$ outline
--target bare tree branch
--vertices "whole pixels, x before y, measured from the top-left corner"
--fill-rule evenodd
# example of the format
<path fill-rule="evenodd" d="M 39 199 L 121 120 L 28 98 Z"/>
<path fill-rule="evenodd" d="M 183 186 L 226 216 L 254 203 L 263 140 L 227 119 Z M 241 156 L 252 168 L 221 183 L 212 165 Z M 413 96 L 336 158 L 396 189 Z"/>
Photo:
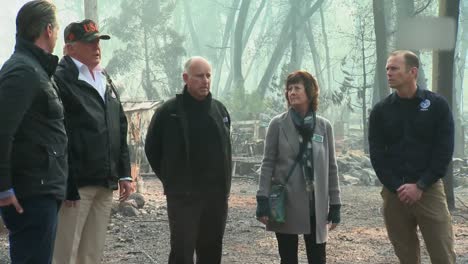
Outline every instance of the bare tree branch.
<path fill-rule="evenodd" d="M 424 10 L 428 8 L 428 7 L 432 2 L 434 0 L 428 0 L 426 4 L 422 7 L 414 12 L 413 16 L 415 16 L 419 14 L 424 11 Z"/>
<path fill-rule="evenodd" d="M 468 208 L 468 206 L 458 197 L 456 197 L 459 202 L 465 207 Z"/>
<path fill-rule="evenodd" d="M 462 215 L 458 214 L 452 214 L 452 216 L 457 216 L 462 218 L 466 220 L 468 220 L 468 218 Z"/>

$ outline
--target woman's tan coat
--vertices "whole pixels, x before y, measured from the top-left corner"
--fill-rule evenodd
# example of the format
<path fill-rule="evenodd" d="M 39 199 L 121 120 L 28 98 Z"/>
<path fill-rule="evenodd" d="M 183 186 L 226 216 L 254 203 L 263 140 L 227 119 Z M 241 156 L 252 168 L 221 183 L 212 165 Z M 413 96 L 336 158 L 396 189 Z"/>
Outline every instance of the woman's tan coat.
<path fill-rule="evenodd" d="M 316 125 L 314 135 L 319 135 L 323 137 L 323 143 L 313 139 L 313 153 L 316 219 L 317 226 L 316 235 L 317 243 L 325 243 L 328 237 L 327 220 L 329 204 L 341 204 L 339 184 L 332 127 L 329 121 L 317 115 Z M 299 151 L 299 135 L 288 111 L 273 118 L 268 127 L 265 143 L 264 157 L 262 162 L 259 189 L 256 195 L 268 197 L 272 183 L 279 182 L 284 183 L 288 173 Z M 289 234 L 310 234 L 310 207 L 302 166 L 297 165 L 287 183 L 286 220 L 285 224 L 268 223 L 267 230 Z"/>

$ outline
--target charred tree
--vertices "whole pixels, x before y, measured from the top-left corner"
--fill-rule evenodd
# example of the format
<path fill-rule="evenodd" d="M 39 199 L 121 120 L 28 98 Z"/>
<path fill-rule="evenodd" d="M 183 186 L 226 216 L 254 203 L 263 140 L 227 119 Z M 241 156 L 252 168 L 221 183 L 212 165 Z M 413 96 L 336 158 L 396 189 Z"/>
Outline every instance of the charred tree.
<path fill-rule="evenodd" d="M 454 68 L 455 50 L 454 48 L 450 50 L 442 50 L 434 51 L 433 56 L 433 89 L 445 97 L 453 111 L 453 104 Z M 459 8 L 460 0 L 439 0 L 439 16 L 444 16 L 453 18 L 457 27 L 459 16 Z M 450 210 L 455 209 L 454 185 L 453 180 L 453 166 L 450 165 L 446 175 L 443 179 L 446 193 L 448 206 Z M 454 31 L 457 32 L 457 28 Z"/>
<path fill-rule="evenodd" d="M 286 49 L 292 40 L 293 32 L 302 30 L 305 23 L 301 23 L 295 28 L 292 27 L 292 23 L 293 19 L 297 14 L 293 12 L 293 9 L 291 8 L 281 30 L 279 35 L 279 39 L 275 48 L 272 53 L 271 58 L 265 70 L 262 78 L 258 86 L 257 91 L 261 99 L 263 99 L 270 84 L 271 79 L 275 73 L 279 64 L 285 53 Z M 299 17 L 298 21 L 307 21 L 319 8 L 323 4 L 324 0 L 317 0 L 311 7 L 307 8 L 303 15 Z"/>
<path fill-rule="evenodd" d="M 242 72 L 242 58 L 244 43 L 243 36 L 244 38 L 244 30 L 246 22 L 248 12 L 251 0 L 243 0 L 241 4 L 240 9 L 237 20 L 236 25 L 234 37 L 233 67 L 232 67 L 234 79 L 234 86 L 236 90 L 235 93 L 237 98 L 242 101 L 244 100 L 245 91 L 244 82 L 244 78 Z"/>
<path fill-rule="evenodd" d="M 386 71 L 387 45 L 387 34 L 385 14 L 385 5 L 384 1 L 378 0 L 373 0 L 373 10 L 375 30 L 376 46 L 376 79 L 374 82 L 374 86 L 375 90 L 372 105 L 374 105 L 382 99 L 386 97 L 390 92 L 387 83 Z"/>
<path fill-rule="evenodd" d="M 220 94 L 220 82 L 222 70 L 224 63 L 226 52 L 229 49 L 228 44 L 232 34 L 232 31 L 236 16 L 240 0 L 233 0 L 232 3 L 229 14 L 227 18 L 223 33 L 222 43 L 220 49 L 218 57 L 213 66 L 215 70 L 214 79 L 213 86 L 212 84 L 213 93 L 217 95 Z"/>
<path fill-rule="evenodd" d="M 97 23 L 99 23 L 98 18 L 98 11 L 97 0 L 84 0 L 84 4 L 85 18 L 87 19 L 91 19 Z"/>

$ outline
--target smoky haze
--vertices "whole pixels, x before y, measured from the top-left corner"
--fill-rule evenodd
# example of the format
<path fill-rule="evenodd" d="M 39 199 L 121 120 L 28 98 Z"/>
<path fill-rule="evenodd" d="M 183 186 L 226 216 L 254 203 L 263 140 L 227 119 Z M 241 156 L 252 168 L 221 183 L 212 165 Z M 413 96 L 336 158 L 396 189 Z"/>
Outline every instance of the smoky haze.
<path fill-rule="evenodd" d="M 209 0 L 162 0 L 154 1 L 132 0 L 98 0 L 97 9 L 89 5 L 92 1 L 81 1 L 55 0 L 60 28 L 55 54 L 61 57 L 63 45 L 63 30 L 69 22 L 83 20 L 86 9 L 90 14 L 96 14 L 101 33 L 112 35 L 110 40 L 101 42 L 103 53 L 102 63 L 118 84 L 122 100 L 165 100 L 181 90 L 183 84 L 181 76 L 183 61 L 192 56 L 204 56 L 213 64 L 212 93 L 229 107 L 235 120 L 268 119 L 286 109 L 283 93 L 284 79 L 289 72 L 298 69 L 305 69 L 317 77 L 321 91 L 319 113 L 336 123 L 343 124 L 346 131 L 357 131 L 362 134 L 362 149 L 366 148 L 365 137 L 367 114 L 374 104 L 388 93 L 384 68 L 387 54 L 397 48 L 414 48 L 420 56 L 422 65 L 418 82 L 420 86 L 431 90 L 435 86 L 433 54 L 441 48 L 456 47 L 454 54 L 455 62 L 452 103 L 458 125 L 465 126 L 465 115 L 464 102 L 468 96 L 463 88 L 467 86 L 466 69 L 466 53 L 468 45 L 468 35 L 467 18 L 468 0 L 460 1 L 459 20 L 439 19 L 439 1 L 391 1 L 351 0 L 336 1 L 324 0 L 309 1 L 265 0 L 229 0 L 225 1 Z M 0 19 L 0 65 L 12 54 L 15 41 L 15 17 L 18 10 L 26 1 L 3 1 Z M 464 157 L 464 140 L 461 134 L 457 138 L 458 146 L 463 146 L 457 152 L 457 156 Z M 431 29 L 424 39 L 416 34 L 422 32 L 421 27 Z M 440 46 L 424 45 L 429 42 L 434 44 L 438 38 Z M 410 26 L 419 24 L 419 29 Z"/>

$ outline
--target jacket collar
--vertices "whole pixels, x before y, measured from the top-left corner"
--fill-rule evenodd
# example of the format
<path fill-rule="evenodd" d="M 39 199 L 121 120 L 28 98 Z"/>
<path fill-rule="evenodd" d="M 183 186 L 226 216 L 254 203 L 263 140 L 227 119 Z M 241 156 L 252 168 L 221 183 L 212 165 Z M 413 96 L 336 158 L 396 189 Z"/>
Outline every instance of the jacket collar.
<path fill-rule="evenodd" d="M 60 61 L 59 65 L 59 69 L 62 68 L 67 71 L 67 72 L 72 74 L 73 78 L 74 79 L 78 79 L 79 72 L 78 68 L 70 56 L 66 55 Z"/>
<path fill-rule="evenodd" d="M 423 89 L 422 90 L 418 84 L 417 88 L 416 93 L 414 98 L 416 98 L 420 101 L 422 101 L 426 99 L 426 95 Z M 390 103 L 392 103 L 392 104 L 402 99 L 396 94 L 398 93 L 394 92 L 391 95 L 390 99 Z"/>
<path fill-rule="evenodd" d="M 191 95 L 190 94 L 187 89 L 187 86 L 184 86 L 183 92 L 182 94 L 184 105 L 184 107 L 188 110 L 198 112 L 207 112 L 210 110 L 211 106 L 212 97 L 210 92 L 202 101 L 197 100 Z"/>
<path fill-rule="evenodd" d="M 33 43 L 25 40 L 19 37 L 16 38 L 15 52 L 25 53 L 31 57 L 35 58 L 44 70 L 45 70 L 49 77 L 51 77 L 55 71 L 58 63 L 58 57 L 45 51 L 41 48 L 37 46 Z"/>

